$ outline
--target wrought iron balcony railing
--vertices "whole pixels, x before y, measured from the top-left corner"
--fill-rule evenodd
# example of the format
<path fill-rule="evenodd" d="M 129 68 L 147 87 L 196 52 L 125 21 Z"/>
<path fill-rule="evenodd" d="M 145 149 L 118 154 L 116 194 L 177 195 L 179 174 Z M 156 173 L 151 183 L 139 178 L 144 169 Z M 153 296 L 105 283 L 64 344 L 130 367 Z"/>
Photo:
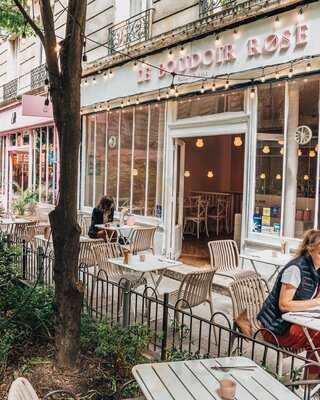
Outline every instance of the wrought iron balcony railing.
<path fill-rule="evenodd" d="M 118 50 L 123 49 L 131 45 L 145 41 L 149 39 L 151 35 L 152 13 L 153 9 L 149 9 L 139 14 L 109 28 L 108 39 L 109 54 L 111 54 Z"/>
<path fill-rule="evenodd" d="M 242 1 L 236 0 L 200 0 L 199 3 L 200 11 L 199 16 L 200 14 L 200 18 L 206 17 L 216 13 L 220 11 L 224 8 L 231 8 L 237 4 L 241 2 Z"/>
<path fill-rule="evenodd" d="M 3 85 L 3 100 L 5 101 L 13 99 L 17 97 L 18 87 L 18 79 L 16 78 Z"/>
<path fill-rule="evenodd" d="M 40 87 L 44 86 L 44 84 L 46 76 L 46 71 L 45 64 L 43 64 L 31 70 L 31 80 L 30 87 L 31 85 L 31 90 L 36 89 Z"/>

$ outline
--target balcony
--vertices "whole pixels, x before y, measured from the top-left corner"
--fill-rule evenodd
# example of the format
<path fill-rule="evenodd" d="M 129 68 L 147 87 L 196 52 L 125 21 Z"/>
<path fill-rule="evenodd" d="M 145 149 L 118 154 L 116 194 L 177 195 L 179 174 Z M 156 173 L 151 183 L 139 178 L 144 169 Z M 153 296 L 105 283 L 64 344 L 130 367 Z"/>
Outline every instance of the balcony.
<path fill-rule="evenodd" d="M 31 84 L 30 82 L 31 90 L 33 90 L 41 87 L 45 85 L 44 84 L 46 76 L 46 69 L 45 64 L 43 64 L 31 70 Z"/>
<path fill-rule="evenodd" d="M 152 9 L 149 9 L 126 20 L 109 28 L 108 39 L 109 54 L 112 54 L 117 51 L 125 48 L 132 45 L 148 40 L 151 36 L 152 13 Z"/>
<path fill-rule="evenodd" d="M 13 99 L 17 97 L 18 87 L 18 79 L 16 78 L 3 85 L 3 101 L 7 101 Z"/>

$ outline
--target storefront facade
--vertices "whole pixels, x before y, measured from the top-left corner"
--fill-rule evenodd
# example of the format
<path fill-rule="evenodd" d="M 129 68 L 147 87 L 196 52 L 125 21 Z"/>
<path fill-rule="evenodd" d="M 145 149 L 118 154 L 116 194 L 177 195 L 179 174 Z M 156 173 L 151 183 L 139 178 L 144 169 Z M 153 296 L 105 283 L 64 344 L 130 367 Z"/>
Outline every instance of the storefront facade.
<path fill-rule="evenodd" d="M 278 248 L 283 239 L 291 249 L 297 248 L 304 230 L 319 226 L 319 164 L 320 160 L 319 141 L 319 67 L 320 45 L 316 35 L 320 20 L 320 4 L 312 4 L 302 10 L 297 9 L 245 25 L 240 28 L 207 37 L 146 57 L 145 61 L 152 66 L 130 62 L 112 70 L 112 79 L 110 71 L 84 79 L 82 88 L 83 110 L 83 138 L 82 142 L 80 207 L 87 212 L 95 205 L 102 194 L 106 193 L 115 199 L 117 211 L 126 206 L 140 221 L 159 224 L 158 250 L 172 257 L 178 256 L 180 251 L 183 219 L 181 208 L 181 196 L 186 177 L 181 157 L 184 153 L 183 140 L 235 134 L 239 146 L 244 146 L 244 163 L 241 238 L 241 246 L 263 246 Z M 177 75 L 164 73 L 164 69 Z"/>
<path fill-rule="evenodd" d="M 52 118 L 28 116 L 23 116 L 22 104 L 17 104 L 1 111 L 0 144 L 0 202 L 3 208 L 7 211 L 11 211 L 14 200 L 22 191 L 29 190 L 35 193 L 37 202 L 41 204 L 51 205 L 55 204 L 58 191 L 58 152 L 57 137 Z"/>

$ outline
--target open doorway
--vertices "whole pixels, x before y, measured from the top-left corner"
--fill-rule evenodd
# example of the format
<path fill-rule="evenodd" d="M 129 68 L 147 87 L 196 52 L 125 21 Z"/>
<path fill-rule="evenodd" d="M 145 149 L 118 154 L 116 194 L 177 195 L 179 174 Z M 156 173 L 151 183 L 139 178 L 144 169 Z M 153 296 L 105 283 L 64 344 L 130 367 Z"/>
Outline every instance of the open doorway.
<path fill-rule="evenodd" d="M 176 179 L 177 190 L 176 195 L 176 204 L 175 221 L 176 227 L 180 225 L 180 238 L 176 236 L 176 248 L 180 249 L 178 256 L 186 264 L 201 266 L 209 263 L 208 241 L 234 238 L 238 243 L 240 240 L 241 213 L 243 193 L 245 134 L 228 135 L 220 135 L 179 139 L 175 145 L 180 147 L 177 172 L 180 179 Z"/>

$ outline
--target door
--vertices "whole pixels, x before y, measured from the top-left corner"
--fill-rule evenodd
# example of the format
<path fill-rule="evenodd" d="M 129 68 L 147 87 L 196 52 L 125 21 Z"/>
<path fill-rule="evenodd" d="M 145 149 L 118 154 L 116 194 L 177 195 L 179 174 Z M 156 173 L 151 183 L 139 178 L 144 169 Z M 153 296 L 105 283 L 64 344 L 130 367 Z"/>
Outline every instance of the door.
<path fill-rule="evenodd" d="M 172 236 L 171 257 L 177 259 L 181 256 L 182 250 L 183 228 L 183 210 L 184 188 L 184 180 L 185 158 L 185 142 L 180 139 L 175 139 L 174 147 L 173 164 L 173 183 L 172 208 Z"/>
<path fill-rule="evenodd" d="M 8 194 L 8 208 L 10 209 L 12 208 L 12 204 L 19 193 L 24 191 L 29 188 L 29 153 L 25 151 L 19 151 L 15 152 L 9 152 L 9 171 L 8 178 L 9 176 L 8 187 L 9 187 Z"/>

